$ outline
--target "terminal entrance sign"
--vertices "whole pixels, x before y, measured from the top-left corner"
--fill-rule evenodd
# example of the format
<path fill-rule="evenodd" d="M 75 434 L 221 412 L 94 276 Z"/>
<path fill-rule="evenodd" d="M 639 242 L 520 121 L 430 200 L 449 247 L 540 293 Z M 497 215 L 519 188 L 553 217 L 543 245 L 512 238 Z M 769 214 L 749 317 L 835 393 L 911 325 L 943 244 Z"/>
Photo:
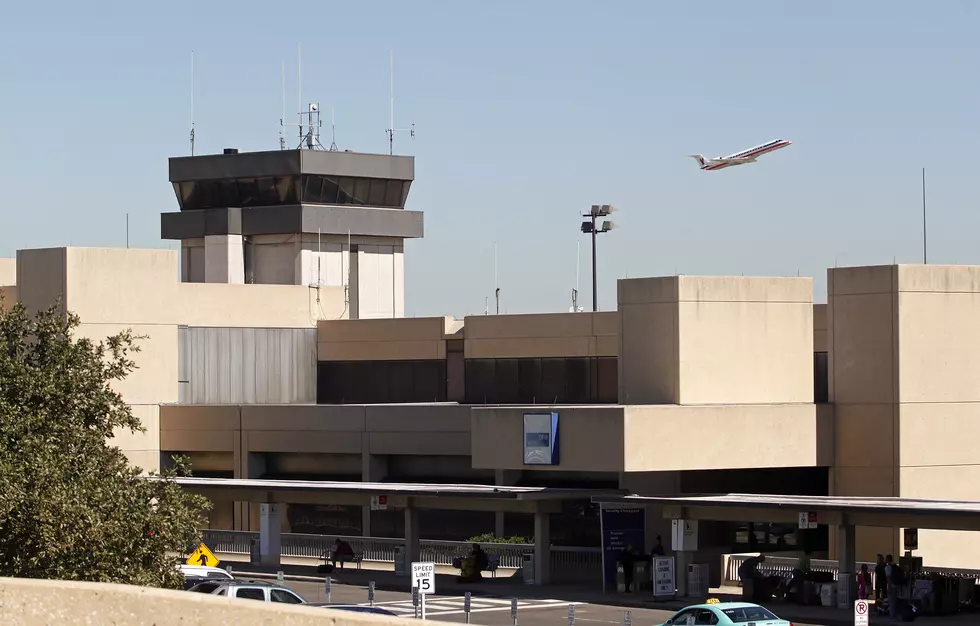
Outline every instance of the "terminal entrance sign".
<path fill-rule="evenodd" d="M 218 558 L 213 553 L 203 542 L 190 554 L 186 561 L 186 565 L 196 565 L 210 567 L 217 567 L 220 562 Z"/>
<path fill-rule="evenodd" d="M 857 600 L 854 604 L 854 626 L 869 626 L 869 606 L 867 600 Z"/>

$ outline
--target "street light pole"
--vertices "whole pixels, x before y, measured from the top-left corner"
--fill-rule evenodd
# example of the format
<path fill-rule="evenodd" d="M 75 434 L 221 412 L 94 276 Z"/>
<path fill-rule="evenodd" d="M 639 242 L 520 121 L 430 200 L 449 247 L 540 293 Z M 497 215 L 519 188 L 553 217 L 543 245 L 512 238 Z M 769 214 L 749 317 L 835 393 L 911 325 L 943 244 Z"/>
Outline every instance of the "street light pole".
<path fill-rule="evenodd" d="M 592 290 L 593 312 L 598 312 L 597 287 L 597 262 L 596 258 L 597 248 L 596 243 L 597 239 L 596 224 L 596 215 L 592 213 L 591 220 L 591 232 L 592 254 Z"/>
<path fill-rule="evenodd" d="M 591 234 L 592 252 L 592 290 L 593 312 L 598 312 L 597 279 L 597 244 L 596 239 L 598 234 L 609 232 L 615 228 L 615 224 L 611 221 L 604 221 L 600 227 L 597 227 L 597 218 L 607 216 L 614 212 L 616 208 L 611 205 L 592 205 L 588 213 L 581 214 L 590 220 L 581 223 L 581 232 Z"/>

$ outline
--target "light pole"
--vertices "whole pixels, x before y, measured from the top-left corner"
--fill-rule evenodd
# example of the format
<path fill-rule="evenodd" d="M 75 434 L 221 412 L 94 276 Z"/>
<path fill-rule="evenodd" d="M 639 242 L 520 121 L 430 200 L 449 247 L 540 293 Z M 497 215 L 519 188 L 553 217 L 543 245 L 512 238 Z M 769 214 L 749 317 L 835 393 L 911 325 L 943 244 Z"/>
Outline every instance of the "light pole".
<path fill-rule="evenodd" d="M 591 235 L 592 251 L 592 282 L 593 312 L 598 312 L 597 285 L 596 244 L 596 238 L 598 234 L 609 232 L 615 228 L 615 224 L 611 221 L 606 220 L 602 222 L 601 227 L 597 227 L 597 218 L 608 216 L 615 211 L 615 207 L 607 204 L 601 205 L 592 205 L 589 212 L 582 214 L 582 216 L 590 219 L 581 223 L 581 231 Z"/>

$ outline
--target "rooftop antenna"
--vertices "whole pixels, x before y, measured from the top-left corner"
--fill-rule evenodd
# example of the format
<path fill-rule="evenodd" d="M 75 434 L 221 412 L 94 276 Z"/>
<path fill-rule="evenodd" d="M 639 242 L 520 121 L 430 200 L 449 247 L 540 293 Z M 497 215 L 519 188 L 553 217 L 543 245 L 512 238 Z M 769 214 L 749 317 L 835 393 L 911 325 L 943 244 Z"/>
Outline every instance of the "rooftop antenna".
<path fill-rule="evenodd" d="M 500 313 L 500 291 L 499 285 L 497 267 L 497 244 L 498 243 L 494 242 L 494 280 L 495 290 L 496 310 L 496 314 L 499 315 Z"/>
<path fill-rule="evenodd" d="M 286 144 L 284 135 L 285 115 L 285 70 L 284 59 L 281 63 L 281 110 L 280 125 L 279 138 L 280 150 L 286 150 Z"/>
<path fill-rule="evenodd" d="M 569 312 L 580 312 L 583 310 L 578 305 L 578 298 L 580 278 L 580 242 L 577 242 L 576 271 L 575 286 L 572 292 L 572 305 Z"/>
<path fill-rule="evenodd" d="M 320 119 L 319 103 L 309 103 L 304 111 L 302 107 L 301 43 L 297 43 L 298 61 L 298 100 L 300 109 L 298 113 L 299 120 L 298 124 L 285 124 L 281 121 L 281 126 L 298 126 L 299 142 L 297 149 L 324 150 L 319 138 L 322 123 Z M 283 100 L 283 109 L 282 116 L 285 117 L 285 97 L 284 64 L 283 67 L 283 78 L 282 82 Z M 285 150 L 285 140 L 280 132 L 280 148 Z M 304 115 L 307 119 L 304 124 Z"/>
<path fill-rule="evenodd" d="M 311 150 L 324 150 L 319 138 L 320 135 L 319 130 L 322 125 L 318 103 L 310 103 L 306 112 L 307 118 L 307 128 L 304 135 L 302 129 L 302 124 L 300 125 L 301 133 L 300 142 L 298 149 L 304 148 Z M 304 115 L 301 111 L 300 116 Z"/>
<path fill-rule="evenodd" d="M 297 87 L 298 91 L 298 99 L 297 103 L 299 119 L 299 134 L 302 146 L 303 133 L 302 94 L 301 63 L 301 43 L 297 42 L 298 65 L 297 69 L 298 79 Z"/>
<path fill-rule="evenodd" d="M 331 109 L 331 129 L 332 141 L 329 150 L 335 152 L 339 151 L 336 141 L 335 116 L 335 108 L 332 104 Z"/>
<path fill-rule="evenodd" d="M 279 120 L 279 150 L 286 150 L 286 142 L 282 128 L 286 126 L 296 126 L 299 130 L 299 143 L 296 147 L 297 150 L 326 150 L 320 142 L 320 128 L 324 125 L 320 118 L 320 104 L 316 102 L 310 102 L 303 111 L 303 53 L 301 44 L 296 44 L 296 53 L 298 66 L 296 70 L 296 79 L 299 84 L 297 91 L 300 109 L 297 114 L 299 115 L 299 124 L 286 124 L 283 120 L 286 116 L 286 64 L 283 62 L 282 73 L 282 116 Z M 330 147 L 336 152 L 336 144 Z"/>
<path fill-rule="evenodd" d="M 191 120 L 190 141 L 190 150 L 191 156 L 194 156 L 195 140 L 194 100 L 194 86 L 195 54 L 192 49 L 191 58 L 191 92 L 190 115 Z"/>
<path fill-rule="evenodd" d="M 926 171 L 924 167 L 922 169 L 922 194 L 923 216 L 922 242 L 923 252 L 923 264 L 927 264 L 927 233 L 926 210 Z"/>
<path fill-rule="evenodd" d="M 390 111 L 390 125 L 386 131 L 389 139 L 389 154 L 393 156 L 393 141 L 396 132 L 400 132 L 409 131 L 411 137 L 415 138 L 415 123 L 413 122 L 410 128 L 396 129 L 394 123 L 394 106 L 393 83 L 393 51 L 389 50 L 389 89 Z"/>

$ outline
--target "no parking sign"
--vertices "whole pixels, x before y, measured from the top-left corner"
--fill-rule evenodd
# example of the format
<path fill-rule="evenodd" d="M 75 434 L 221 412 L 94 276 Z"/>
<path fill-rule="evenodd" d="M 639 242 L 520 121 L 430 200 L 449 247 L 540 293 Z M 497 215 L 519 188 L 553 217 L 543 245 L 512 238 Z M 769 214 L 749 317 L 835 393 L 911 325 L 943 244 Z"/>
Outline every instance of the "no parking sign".
<path fill-rule="evenodd" d="M 854 622 L 855 626 L 869 626 L 869 606 L 867 600 L 857 600 L 854 604 Z"/>

